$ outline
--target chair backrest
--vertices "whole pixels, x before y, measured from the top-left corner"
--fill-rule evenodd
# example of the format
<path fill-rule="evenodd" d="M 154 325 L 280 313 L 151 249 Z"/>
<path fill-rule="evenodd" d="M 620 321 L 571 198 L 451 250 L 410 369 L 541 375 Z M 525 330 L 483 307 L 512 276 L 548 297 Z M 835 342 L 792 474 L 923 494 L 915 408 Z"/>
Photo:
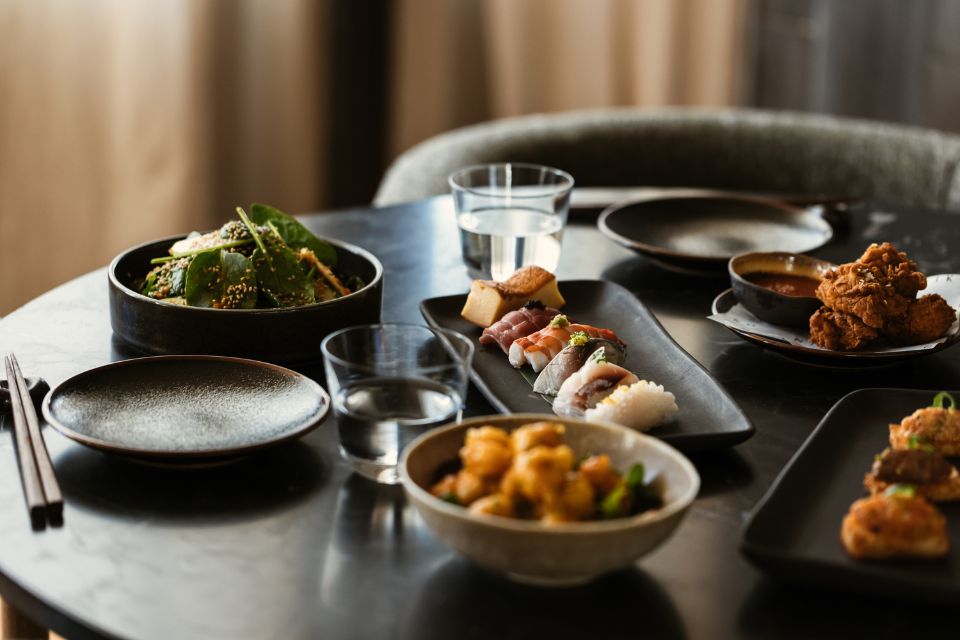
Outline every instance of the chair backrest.
<path fill-rule="evenodd" d="M 920 128 L 829 116 L 741 109 L 737 110 L 671 109 L 607 109 L 518 117 L 488 122 L 438 135 L 408 150 L 393 162 L 380 184 L 374 203 L 381 206 L 449 192 L 445 177 L 457 168 L 478 163 L 511 161 L 547 164 L 572 173 L 578 186 L 682 186 L 851 196 L 882 204 L 960 211 L 960 136 Z"/>

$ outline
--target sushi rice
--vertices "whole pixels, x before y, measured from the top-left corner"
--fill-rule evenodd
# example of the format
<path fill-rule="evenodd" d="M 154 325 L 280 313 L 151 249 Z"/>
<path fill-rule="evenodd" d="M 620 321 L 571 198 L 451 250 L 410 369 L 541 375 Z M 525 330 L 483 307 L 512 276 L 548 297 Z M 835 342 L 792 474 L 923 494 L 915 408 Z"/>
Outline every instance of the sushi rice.
<path fill-rule="evenodd" d="M 632 384 L 619 386 L 609 395 L 585 412 L 585 418 L 592 421 L 614 423 L 641 431 L 645 431 L 664 422 L 671 415 L 678 412 L 674 394 L 664 390 L 663 386 L 650 381 L 641 380 Z"/>

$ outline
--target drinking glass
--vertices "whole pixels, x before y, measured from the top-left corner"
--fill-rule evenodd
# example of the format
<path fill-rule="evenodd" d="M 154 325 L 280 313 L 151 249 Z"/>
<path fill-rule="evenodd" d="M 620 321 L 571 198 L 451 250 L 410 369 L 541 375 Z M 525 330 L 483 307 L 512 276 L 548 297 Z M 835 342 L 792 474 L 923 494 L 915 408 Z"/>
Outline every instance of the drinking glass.
<path fill-rule="evenodd" d="M 567 221 L 573 179 L 567 172 L 541 165 L 517 163 L 504 163 L 471 166 L 452 173 L 448 179 L 453 195 L 460 234 L 463 259 L 471 277 L 504 280 L 521 266 L 536 265 L 553 272 L 559 264 L 562 233 Z"/>
<path fill-rule="evenodd" d="M 410 324 L 380 324 L 350 327 L 328 335 L 321 343 L 327 382 L 338 427 L 341 454 L 356 472 L 379 482 L 393 484 L 400 482 L 396 467 L 401 452 L 406 445 L 426 430 L 460 419 L 468 383 L 468 376 L 474 348 L 469 339 L 455 332 Z"/>

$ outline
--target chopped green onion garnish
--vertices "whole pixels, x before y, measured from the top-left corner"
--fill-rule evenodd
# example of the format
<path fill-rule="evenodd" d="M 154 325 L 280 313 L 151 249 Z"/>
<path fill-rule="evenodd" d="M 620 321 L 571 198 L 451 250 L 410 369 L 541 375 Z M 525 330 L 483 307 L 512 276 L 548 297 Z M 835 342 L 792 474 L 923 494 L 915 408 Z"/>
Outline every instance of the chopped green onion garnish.
<path fill-rule="evenodd" d="M 910 484 L 894 484 L 887 488 L 884 492 L 886 496 L 900 498 L 914 498 L 917 494 L 915 485 Z"/>
<path fill-rule="evenodd" d="M 645 469 L 643 464 L 638 463 L 633 465 L 627 475 L 626 483 L 630 487 L 636 487 L 643 484 L 645 475 Z"/>
<path fill-rule="evenodd" d="M 624 515 L 623 508 L 623 503 L 627 488 L 625 484 L 621 483 L 616 486 L 601 502 L 600 509 L 602 518 L 607 519 L 612 519 L 620 517 Z"/>
<path fill-rule="evenodd" d="M 908 449 L 920 449 L 924 451 L 931 452 L 935 451 L 934 447 L 921 436 L 911 435 L 908 439 Z"/>
<path fill-rule="evenodd" d="M 459 506 L 462 505 L 456 495 L 452 492 L 448 492 L 440 496 L 441 500 Z"/>
<path fill-rule="evenodd" d="M 956 401 L 950 393 L 942 391 L 935 395 L 931 406 L 935 408 L 946 408 L 953 410 L 957 408 Z M 944 406 L 946 402 L 949 402 L 949 407 Z"/>
<path fill-rule="evenodd" d="M 548 326 L 552 328 L 563 328 L 569 325 L 570 323 L 567 317 L 562 314 L 558 314 L 551 320 Z"/>

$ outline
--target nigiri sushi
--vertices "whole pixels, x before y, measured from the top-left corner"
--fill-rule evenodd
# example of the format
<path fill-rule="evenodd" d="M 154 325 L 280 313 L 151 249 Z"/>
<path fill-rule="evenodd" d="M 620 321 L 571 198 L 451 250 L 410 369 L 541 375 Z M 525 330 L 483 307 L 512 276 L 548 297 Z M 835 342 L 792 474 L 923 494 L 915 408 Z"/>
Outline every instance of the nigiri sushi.
<path fill-rule="evenodd" d="M 571 324 L 565 315 L 557 314 L 546 327 L 527 336 L 515 340 L 510 346 L 508 353 L 510 364 L 518 369 L 529 362 L 534 372 L 540 372 L 564 347 L 573 333 L 582 332 L 593 338 L 603 338 L 623 346 L 623 343 L 613 331 L 580 324 Z"/>
<path fill-rule="evenodd" d="M 609 395 L 597 403 L 595 407 L 587 409 L 584 417 L 589 421 L 610 422 L 638 430 L 644 431 L 661 424 L 670 416 L 678 412 L 674 394 L 664 390 L 663 386 L 650 381 L 641 380 L 628 386 L 619 386 Z"/>
<path fill-rule="evenodd" d="M 561 416 L 582 417 L 588 409 L 592 408 L 622 385 L 630 385 L 639 381 L 636 375 L 618 365 L 605 361 L 605 349 L 601 348 L 595 351 L 581 368 L 566 379 L 561 386 L 553 403 L 553 412 Z"/>
<path fill-rule="evenodd" d="M 530 301 L 519 309 L 507 313 L 499 320 L 484 330 L 478 341 L 482 344 L 499 344 L 504 353 L 508 353 L 510 345 L 517 339 L 526 336 L 547 326 L 552 319 L 560 312 L 556 309 L 547 307 L 538 301 Z"/>
<path fill-rule="evenodd" d="M 556 395 L 563 382 L 571 375 L 581 368 L 590 356 L 599 349 L 603 347 L 606 360 L 614 364 L 622 365 L 625 358 L 625 347 L 612 341 L 601 338 L 591 338 L 581 331 L 572 334 L 567 345 L 547 365 L 540 373 L 535 382 L 534 387 L 535 392 L 548 395 Z"/>

